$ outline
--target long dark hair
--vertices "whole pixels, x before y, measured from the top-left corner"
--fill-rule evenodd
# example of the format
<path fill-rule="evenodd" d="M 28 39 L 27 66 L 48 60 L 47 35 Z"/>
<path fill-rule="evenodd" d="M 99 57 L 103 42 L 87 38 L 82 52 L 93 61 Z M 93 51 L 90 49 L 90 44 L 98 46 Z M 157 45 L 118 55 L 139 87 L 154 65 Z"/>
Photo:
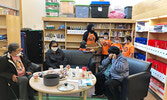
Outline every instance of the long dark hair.
<path fill-rule="evenodd" d="M 57 42 L 54 40 L 52 40 L 49 45 L 49 49 L 51 49 L 52 44 L 56 43 L 58 47 L 58 42 Z"/>
<path fill-rule="evenodd" d="M 90 32 L 92 28 L 93 27 L 95 26 L 91 23 L 87 26 L 87 31 Z"/>

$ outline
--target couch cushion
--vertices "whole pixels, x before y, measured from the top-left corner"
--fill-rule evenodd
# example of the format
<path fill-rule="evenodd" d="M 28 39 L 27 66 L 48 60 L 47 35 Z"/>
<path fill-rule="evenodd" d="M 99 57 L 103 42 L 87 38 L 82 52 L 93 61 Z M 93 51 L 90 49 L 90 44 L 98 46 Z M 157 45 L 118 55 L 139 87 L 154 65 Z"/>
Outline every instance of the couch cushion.
<path fill-rule="evenodd" d="M 79 50 L 63 50 L 64 54 L 65 52 L 65 57 L 67 58 L 68 62 L 68 64 L 73 65 L 79 65 L 88 66 L 90 58 L 94 55 L 91 53 L 85 53 Z"/>
<path fill-rule="evenodd" d="M 149 72 L 151 68 L 151 65 L 153 65 L 149 62 L 144 61 L 136 59 L 128 58 L 127 59 L 127 60 L 129 64 L 129 75 L 135 74 L 141 72 L 148 71 Z"/>

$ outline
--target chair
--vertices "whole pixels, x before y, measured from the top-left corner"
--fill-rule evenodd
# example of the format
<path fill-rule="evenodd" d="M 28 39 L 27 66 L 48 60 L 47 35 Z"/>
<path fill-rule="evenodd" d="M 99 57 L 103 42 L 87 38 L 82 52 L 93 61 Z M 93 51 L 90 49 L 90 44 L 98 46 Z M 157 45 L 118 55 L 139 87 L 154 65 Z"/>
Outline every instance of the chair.
<path fill-rule="evenodd" d="M 122 100 L 145 100 L 143 99 L 147 96 L 149 85 L 150 80 L 151 76 L 150 70 L 152 65 L 152 63 L 144 61 L 143 61 L 136 59 L 127 58 L 127 60 L 129 64 L 129 76 L 123 79 L 122 84 L 121 90 L 121 94 Z"/>

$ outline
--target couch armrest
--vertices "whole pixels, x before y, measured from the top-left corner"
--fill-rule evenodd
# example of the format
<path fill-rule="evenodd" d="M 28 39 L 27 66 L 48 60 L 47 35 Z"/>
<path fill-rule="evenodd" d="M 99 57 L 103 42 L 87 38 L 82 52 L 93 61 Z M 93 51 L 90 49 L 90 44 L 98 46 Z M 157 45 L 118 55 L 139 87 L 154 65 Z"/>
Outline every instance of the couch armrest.
<path fill-rule="evenodd" d="M 138 100 L 142 99 L 147 96 L 149 85 L 150 80 L 151 76 L 151 73 L 149 72 L 141 72 L 136 74 L 130 75 L 127 79 L 126 77 L 123 81 L 122 88 L 122 94 L 123 100 L 126 100 L 128 97 L 128 100 Z"/>
<path fill-rule="evenodd" d="M 92 71 L 93 74 L 95 74 L 96 70 L 96 63 L 94 59 L 94 57 L 91 57 L 89 61 L 88 67 L 90 71 Z"/>
<path fill-rule="evenodd" d="M 33 71 L 36 72 L 41 71 L 41 66 L 32 62 L 31 64 L 32 64 Z"/>

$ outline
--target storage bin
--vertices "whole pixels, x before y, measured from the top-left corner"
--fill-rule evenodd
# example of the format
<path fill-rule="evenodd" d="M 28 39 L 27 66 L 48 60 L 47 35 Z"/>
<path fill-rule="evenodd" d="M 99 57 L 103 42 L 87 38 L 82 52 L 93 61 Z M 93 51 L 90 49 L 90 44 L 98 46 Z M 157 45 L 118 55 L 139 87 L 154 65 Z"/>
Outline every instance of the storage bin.
<path fill-rule="evenodd" d="M 46 7 L 46 17 L 58 17 L 59 15 L 59 3 L 57 2 L 53 2 L 49 1 L 48 3 L 48 1 L 45 3 Z"/>
<path fill-rule="evenodd" d="M 108 1 L 92 1 L 90 7 L 91 5 L 91 14 L 92 18 L 107 18 L 108 16 L 108 9 L 110 5 L 110 2 Z"/>
<path fill-rule="evenodd" d="M 61 14 L 74 14 L 74 5 L 75 1 L 73 0 L 60 0 L 60 8 Z"/>
<path fill-rule="evenodd" d="M 76 5 L 76 17 L 81 18 L 88 18 L 89 16 L 89 5 Z"/>
<path fill-rule="evenodd" d="M 58 17 L 59 15 L 59 11 L 56 9 L 46 9 L 46 17 Z"/>
<path fill-rule="evenodd" d="M 128 6 L 124 8 L 125 18 L 127 19 L 131 19 L 132 17 L 132 6 Z"/>

